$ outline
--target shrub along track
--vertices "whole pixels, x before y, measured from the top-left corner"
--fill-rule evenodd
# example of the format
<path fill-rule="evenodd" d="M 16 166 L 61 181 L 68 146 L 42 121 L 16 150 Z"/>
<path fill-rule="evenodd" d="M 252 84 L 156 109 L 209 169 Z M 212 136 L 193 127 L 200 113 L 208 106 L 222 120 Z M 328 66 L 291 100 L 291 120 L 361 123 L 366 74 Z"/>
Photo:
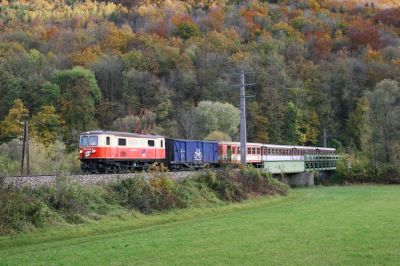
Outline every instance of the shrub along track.
<path fill-rule="evenodd" d="M 72 182 L 76 182 L 85 185 L 92 185 L 110 182 L 115 181 L 137 176 L 142 176 L 146 178 L 150 178 L 158 173 L 145 172 L 140 173 L 129 173 L 107 174 L 83 174 L 69 175 L 59 178 L 65 178 Z M 16 187 L 29 187 L 34 188 L 44 186 L 52 186 L 56 184 L 57 180 L 57 175 L 31 175 L 29 176 L 24 176 L 4 177 L 4 185 L 10 185 Z M 178 172 L 168 172 L 167 174 L 174 179 L 186 178 L 195 174 L 199 174 L 199 171 L 182 171 Z"/>

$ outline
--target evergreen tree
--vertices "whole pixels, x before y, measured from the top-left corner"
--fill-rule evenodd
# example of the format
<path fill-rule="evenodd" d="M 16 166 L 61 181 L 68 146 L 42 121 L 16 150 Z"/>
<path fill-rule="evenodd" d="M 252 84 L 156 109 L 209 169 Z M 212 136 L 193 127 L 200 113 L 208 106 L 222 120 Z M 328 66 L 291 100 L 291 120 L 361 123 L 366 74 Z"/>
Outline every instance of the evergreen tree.
<path fill-rule="evenodd" d="M 302 115 L 300 111 L 297 107 L 293 102 L 289 102 L 287 106 L 287 111 L 285 117 L 285 124 L 283 130 L 283 138 L 286 144 L 296 145 L 300 142 L 301 142 L 303 135 L 301 132 Z"/>

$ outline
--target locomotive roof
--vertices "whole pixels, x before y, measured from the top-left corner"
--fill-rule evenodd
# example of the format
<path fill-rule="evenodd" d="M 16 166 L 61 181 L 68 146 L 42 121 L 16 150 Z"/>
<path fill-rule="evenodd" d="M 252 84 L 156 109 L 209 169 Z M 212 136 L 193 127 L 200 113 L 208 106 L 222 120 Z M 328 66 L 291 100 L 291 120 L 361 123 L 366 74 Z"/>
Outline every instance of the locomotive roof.
<path fill-rule="evenodd" d="M 160 135 L 146 134 L 139 134 L 126 132 L 110 131 L 99 130 L 95 130 L 95 131 L 82 132 L 81 135 L 110 135 L 123 137 L 127 137 L 146 138 L 164 138 L 164 137 Z"/>

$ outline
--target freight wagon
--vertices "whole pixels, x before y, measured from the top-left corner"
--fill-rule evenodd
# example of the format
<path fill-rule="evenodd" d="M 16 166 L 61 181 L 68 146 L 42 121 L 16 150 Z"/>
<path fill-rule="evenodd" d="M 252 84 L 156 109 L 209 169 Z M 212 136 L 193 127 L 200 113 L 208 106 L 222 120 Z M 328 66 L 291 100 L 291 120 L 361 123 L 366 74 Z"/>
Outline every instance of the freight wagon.
<path fill-rule="evenodd" d="M 166 139 L 166 163 L 171 170 L 177 170 L 186 168 L 197 169 L 205 168 L 210 167 L 215 167 L 218 163 L 218 142 L 214 141 L 183 140 L 181 139 Z"/>

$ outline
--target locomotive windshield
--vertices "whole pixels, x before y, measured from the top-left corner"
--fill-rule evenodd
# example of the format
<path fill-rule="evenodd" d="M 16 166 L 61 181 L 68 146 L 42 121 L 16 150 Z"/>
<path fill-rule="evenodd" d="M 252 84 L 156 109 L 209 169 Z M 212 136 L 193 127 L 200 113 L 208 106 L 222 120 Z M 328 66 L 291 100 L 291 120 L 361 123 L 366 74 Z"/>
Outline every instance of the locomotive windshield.
<path fill-rule="evenodd" d="M 98 144 L 98 137 L 96 136 L 81 136 L 80 141 L 80 145 L 81 147 L 90 146 L 97 146 Z"/>
<path fill-rule="evenodd" d="M 98 137 L 96 136 L 89 136 L 89 146 L 97 146 L 98 142 Z"/>
<path fill-rule="evenodd" d="M 80 145 L 81 147 L 88 146 L 88 136 L 81 136 L 80 141 Z"/>

